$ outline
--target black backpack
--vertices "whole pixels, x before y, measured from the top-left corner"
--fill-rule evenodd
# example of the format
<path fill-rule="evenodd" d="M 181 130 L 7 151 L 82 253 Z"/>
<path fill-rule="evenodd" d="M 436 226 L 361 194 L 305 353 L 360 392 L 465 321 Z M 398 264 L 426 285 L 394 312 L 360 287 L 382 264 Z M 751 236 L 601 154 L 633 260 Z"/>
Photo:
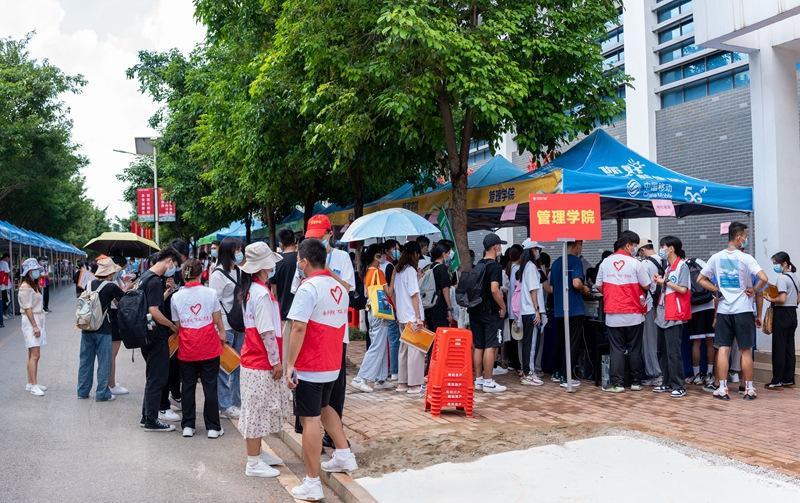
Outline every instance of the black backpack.
<path fill-rule="evenodd" d="M 355 289 L 349 292 L 349 307 L 355 310 L 362 310 L 366 309 L 367 299 L 364 293 L 364 286 L 363 282 L 358 274 L 355 274 Z"/>
<path fill-rule="evenodd" d="M 156 275 L 151 274 L 142 276 L 136 289 L 126 291 L 124 295 L 118 304 L 117 319 L 120 334 L 123 343 L 127 349 L 145 348 L 155 342 L 158 332 L 148 330 L 147 316 L 148 312 L 148 305 L 146 295 L 146 282 Z"/>
<path fill-rule="evenodd" d="M 655 265 L 656 265 L 659 275 L 663 277 L 665 274 L 665 269 L 663 264 L 660 260 L 656 259 L 652 256 L 647 259 Z M 657 285 L 654 292 L 652 294 L 652 298 L 657 302 L 660 297 L 662 289 L 662 285 Z"/>
<path fill-rule="evenodd" d="M 484 283 L 485 274 L 487 267 L 485 261 L 479 261 L 471 271 L 466 271 L 461 273 L 456 290 L 456 301 L 459 306 L 470 308 L 480 305 L 483 301 Z"/>
<path fill-rule="evenodd" d="M 242 305 L 240 299 L 240 283 L 234 279 L 220 267 L 216 267 L 213 272 L 219 271 L 234 284 L 233 301 L 230 311 L 226 311 L 223 306 L 222 309 L 226 315 L 228 323 L 232 329 L 238 332 L 243 332 L 245 331 Z"/>
<path fill-rule="evenodd" d="M 707 290 L 700 285 L 697 280 L 702 268 L 694 259 L 690 259 L 685 262 L 689 268 L 691 284 L 691 305 L 696 306 L 706 304 L 713 300 L 714 293 L 708 290 Z"/>

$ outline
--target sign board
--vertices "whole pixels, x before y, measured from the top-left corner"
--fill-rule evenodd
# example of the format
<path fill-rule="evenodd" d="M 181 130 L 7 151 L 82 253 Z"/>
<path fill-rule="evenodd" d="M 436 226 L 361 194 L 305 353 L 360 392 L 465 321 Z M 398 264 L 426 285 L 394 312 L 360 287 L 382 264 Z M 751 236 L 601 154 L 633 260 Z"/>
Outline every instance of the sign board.
<path fill-rule="evenodd" d="M 176 211 L 175 205 L 173 202 L 165 200 L 163 192 L 161 188 L 158 189 L 159 197 L 159 208 L 158 212 L 159 218 L 159 222 L 174 222 L 175 220 Z"/>
<path fill-rule="evenodd" d="M 656 216 L 668 216 L 675 217 L 676 215 L 674 205 L 671 200 L 663 200 L 653 199 L 652 202 L 653 206 Z"/>
<path fill-rule="evenodd" d="M 153 188 L 139 188 L 137 191 L 137 198 L 138 220 L 141 222 L 154 222 L 154 212 L 155 210 L 154 205 Z"/>
<path fill-rule="evenodd" d="M 443 239 L 448 240 L 455 243 L 454 235 L 445 211 L 440 211 L 437 218 L 438 226 L 441 232 Z M 451 271 L 456 271 L 460 265 L 460 260 L 458 248 L 454 248 L 454 256 L 450 264 L 451 267 Z"/>
<path fill-rule="evenodd" d="M 515 220 L 518 206 L 518 203 L 514 203 L 506 206 L 500 218 L 500 221 L 508 221 Z"/>
<path fill-rule="evenodd" d="M 730 225 L 731 225 L 731 222 L 722 222 L 720 225 L 720 233 L 721 235 L 726 234 L 728 234 Z"/>
<path fill-rule="evenodd" d="M 602 230 L 599 194 L 530 194 L 530 238 L 539 241 L 554 241 L 564 238 L 571 238 L 577 240 L 602 240 Z"/>

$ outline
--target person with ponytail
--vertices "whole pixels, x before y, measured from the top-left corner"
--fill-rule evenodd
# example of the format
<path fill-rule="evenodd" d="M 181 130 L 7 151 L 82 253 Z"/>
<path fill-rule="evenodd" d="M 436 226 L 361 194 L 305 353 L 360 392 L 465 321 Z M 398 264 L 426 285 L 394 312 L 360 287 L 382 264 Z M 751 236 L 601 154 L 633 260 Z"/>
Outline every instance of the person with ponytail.
<path fill-rule="evenodd" d="M 215 439 L 225 433 L 220 424 L 217 385 L 217 377 L 223 345 L 226 341 L 226 334 L 222 319 L 219 298 L 213 289 L 203 286 L 200 281 L 203 270 L 202 261 L 190 259 L 184 263 L 181 273 L 185 286 L 172 296 L 171 308 L 172 318 L 179 331 L 178 363 L 182 387 L 182 407 L 183 415 L 181 423 L 184 437 L 191 437 L 195 434 L 196 410 L 196 401 L 195 394 L 198 378 L 201 380 L 204 396 L 204 406 L 203 417 L 208 438 Z"/>
<path fill-rule="evenodd" d="M 362 391 L 371 392 L 375 389 L 389 389 L 395 386 L 388 381 L 388 324 L 395 322 L 373 316 L 372 309 L 367 309 L 369 329 L 370 345 L 364 356 L 362 364 L 357 375 L 351 382 L 351 386 Z M 365 287 L 364 295 L 368 295 L 368 288 L 375 285 L 381 286 L 388 297 L 392 295 L 393 291 L 380 267 L 382 258 L 384 254 L 382 245 L 377 243 L 362 247 L 358 273 Z M 375 382 L 372 388 L 367 384 L 367 380 Z"/>
<path fill-rule="evenodd" d="M 764 296 L 773 306 L 772 360 L 773 378 L 765 387 L 769 390 L 780 390 L 784 388 L 795 388 L 795 381 L 794 377 L 796 365 L 795 344 L 795 334 L 798 324 L 797 311 L 800 282 L 795 274 L 797 270 L 786 252 L 781 251 L 772 256 L 773 269 L 779 276 L 776 284 L 779 293 L 777 297 L 771 297 L 765 292 Z"/>

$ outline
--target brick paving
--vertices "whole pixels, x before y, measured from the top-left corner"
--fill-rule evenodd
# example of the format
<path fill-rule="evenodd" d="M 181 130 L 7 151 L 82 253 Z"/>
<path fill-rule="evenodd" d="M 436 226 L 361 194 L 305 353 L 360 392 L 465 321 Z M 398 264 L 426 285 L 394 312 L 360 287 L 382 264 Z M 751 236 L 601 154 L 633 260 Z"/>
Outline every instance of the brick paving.
<path fill-rule="evenodd" d="M 764 391 L 762 383 L 755 383 L 759 399 L 745 402 L 733 387 L 729 402 L 715 400 L 699 386 L 688 385 L 686 397 L 672 400 L 667 394 L 652 393 L 650 386 L 639 392 L 627 391 L 620 394 L 605 393 L 592 382 L 583 381 L 577 392 L 571 395 L 545 377 L 545 385 L 540 387 L 522 387 L 513 374 L 496 377 L 498 382 L 509 387 L 505 393 L 491 395 L 476 391 L 473 418 L 466 418 L 463 412 L 445 408 L 438 419 L 424 411 L 424 397 L 402 394 L 389 390 L 363 393 L 349 386 L 344 415 L 344 423 L 350 434 L 364 441 L 378 437 L 401 436 L 428 428 L 452 424 L 474 431 L 485 423 L 531 426 L 531 422 L 546 425 L 588 425 L 624 427 L 686 443 L 694 447 L 800 478 L 800 431 L 796 426 L 800 411 L 800 389 L 777 391 Z M 357 365 L 362 361 L 365 344 L 362 340 L 349 344 L 348 357 Z M 356 375 L 357 368 L 349 367 L 348 382 Z"/>

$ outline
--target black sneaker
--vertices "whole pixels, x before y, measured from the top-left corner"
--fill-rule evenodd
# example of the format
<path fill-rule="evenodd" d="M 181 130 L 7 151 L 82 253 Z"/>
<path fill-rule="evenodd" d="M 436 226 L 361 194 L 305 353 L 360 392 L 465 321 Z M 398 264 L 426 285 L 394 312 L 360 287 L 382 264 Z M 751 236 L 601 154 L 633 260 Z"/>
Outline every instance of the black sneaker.
<path fill-rule="evenodd" d="M 757 395 L 755 390 L 753 387 L 749 392 L 745 393 L 743 397 L 746 400 L 753 400 L 757 399 Z"/>
<path fill-rule="evenodd" d="M 159 419 L 155 421 L 147 421 L 143 429 L 147 432 L 167 432 L 176 430 L 174 425 L 168 425 Z"/>
<path fill-rule="evenodd" d="M 782 383 L 767 383 L 769 384 L 765 385 L 765 389 L 770 390 L 783 390 L 784 387 Z"/>
<path fill-rule="evenodd" d="M 144 416 L 142 416 L 139 426 L 140 428 L 144 428 L 146 423 L 146 417 Z"/>
<path fill-rule="evenodd" d="M 712 392 L 716 391 L 719 387 L 720 386 L 716 385 L 712 382 L 703 386 L 703 391 Z"/>
<path fill-rule="evenodd" d="M 787 383 L 783 383 L 783 387 L 792 389 L 796 388 L 795 382 L 794 381 Z"/>
<path fill-rule="evenodd" d="M 746 390 L 745 386 L 741 385 L 740 384 L 738 388 L 738 392 L 739 394 L 743 394 L 747 391 Z"/>
<path fill-rule="evenodd" d="M 671 386 L 667 386 L 661 385 L 663 386 L 658 386 L 653 388 L 652 392 L 659 393 L 669 392 L 673 391 Z"/>

